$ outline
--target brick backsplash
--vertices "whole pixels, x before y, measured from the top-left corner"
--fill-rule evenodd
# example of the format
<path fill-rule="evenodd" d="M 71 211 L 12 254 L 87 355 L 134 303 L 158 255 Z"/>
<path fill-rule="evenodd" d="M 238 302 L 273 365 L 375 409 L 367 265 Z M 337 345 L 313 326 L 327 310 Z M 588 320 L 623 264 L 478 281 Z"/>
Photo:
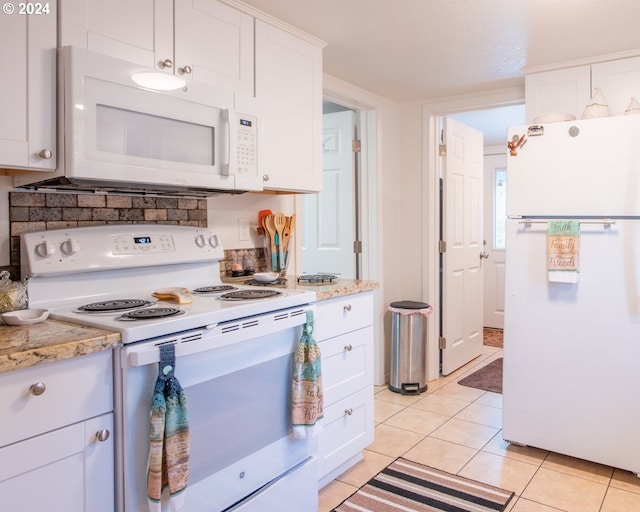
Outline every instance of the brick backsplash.
<path fill-rule="evenodd" d="M 60 193 L 9 192 L 9 203 L 10 266 L 0 266 L 0 270 L 8 270 L 13 280 L 20 280 L 20 235 L 29 232 L 109 224 L 159 224 L 207 227 L 207 201 L 203 199 L 174 198 Z M 220 270 L 222 277 L 231 276 L 232 265 L 237 262 L 245 268 L 252 266 L 256 272 L 262 272 L 267 270 L 264 248 L 248 249 L 225 249 L 225 260 L 221 261 Z"/>
<path fill-rule="evenodd" d="M 152 224 L 185 225 L 200 227 L 207 227 L 207 201 L 203 199 L 194 199 L 109 195 L 50 193 L 19 192 L 9 192 L 9 201 L 10 267 L 0 267 L 0 270 L 8 270 L 14 280 L 20 279 L 20 235 L 29 232 L 109 224 Z"/>

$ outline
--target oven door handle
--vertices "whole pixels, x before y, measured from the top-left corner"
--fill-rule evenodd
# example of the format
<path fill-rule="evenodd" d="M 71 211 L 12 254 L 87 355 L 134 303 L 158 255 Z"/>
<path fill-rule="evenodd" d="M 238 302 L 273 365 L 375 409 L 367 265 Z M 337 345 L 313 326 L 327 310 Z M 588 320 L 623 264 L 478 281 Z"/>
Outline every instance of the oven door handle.
<path fill-rule="evenodd" d="M 296 327 L 306 323 L 306 311 L 315 309 L 314 305 L 307 305 L 295 309 L 276 312 L 219 324 L 215 324 L 199 330 L 186 332 L 160 339 L 154 343 L 143 343 L 125 346 L 122 352 L 122 366 L 138 367 L 160 362 L 160 345 L 168 343 L 175 343 L 175 356 L 178 358 L 224 347 L 233 344 L 254 340 L 263 336 Z"/>

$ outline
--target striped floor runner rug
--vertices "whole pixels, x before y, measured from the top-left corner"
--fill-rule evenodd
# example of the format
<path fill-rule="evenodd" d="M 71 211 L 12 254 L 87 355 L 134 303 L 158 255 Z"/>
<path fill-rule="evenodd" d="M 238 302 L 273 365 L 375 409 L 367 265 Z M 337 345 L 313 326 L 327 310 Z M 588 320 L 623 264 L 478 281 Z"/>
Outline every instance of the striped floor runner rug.
<path fill-rule="evenodd" d="M 514 493 L 432 468 L 399 457 L 392 463 L 358 490 L 334 510 L 334 512 L 432 512 L 438 511 L 455 512 L 475 512 L 504 511 Z"/>

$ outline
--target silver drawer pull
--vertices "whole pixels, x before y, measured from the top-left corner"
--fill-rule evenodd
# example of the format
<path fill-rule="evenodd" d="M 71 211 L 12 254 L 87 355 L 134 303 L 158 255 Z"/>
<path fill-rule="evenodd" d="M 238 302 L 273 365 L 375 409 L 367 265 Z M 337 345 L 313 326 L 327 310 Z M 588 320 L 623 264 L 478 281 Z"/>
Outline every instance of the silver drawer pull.
<path fill-rule="evenodd" d="M 37 396 L 42 395 L 46 390 L 46 385 L 42 382 L 38 382 L 33 384 L 29 388 L 32 395 Z"/>
<path fill-rule="evenodd" d="M 344 351 L 347 352 L 353 351 L 352 350 L 353 348 L 351 344 L 347 345 L 344 346 Z"/>
<path fill-rule="evenodd" d="M 96 437 L 97 441 L 102 442 L 104 442 L 108 440 L 110 436 L 110 431 L 106 429 L 102 429 L 96 432 Z"/>
<path fill-rule="evenodd" d="M 343 307 L 343 310 L 345 313 L 351 311 L 352 307 L 350 304 L 348 304 Z"/>
<path fill-rule="evenodd" d="M 351 408 L 347 408 L 349 409 L 345 409 L 345 415 L 350 416 L 353 414 L 353 409 Z"/>

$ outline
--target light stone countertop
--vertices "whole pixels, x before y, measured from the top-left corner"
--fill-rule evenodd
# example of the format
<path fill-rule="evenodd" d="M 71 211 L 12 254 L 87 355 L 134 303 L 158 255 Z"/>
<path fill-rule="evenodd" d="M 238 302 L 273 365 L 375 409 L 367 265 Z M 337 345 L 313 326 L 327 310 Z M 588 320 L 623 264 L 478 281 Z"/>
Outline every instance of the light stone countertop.
<path fill-rule="evenodd" d="M 0 325 L 0 373 L 32 366 L 43 363 L 61 360 L 115 348 L 120 345 L 120 333 L 49 319 L 44 322 L 25 326 L 16 326 Z M 299 284 L 294 276 L 287 278 L 286 288 L 315 292 L 318 301 L 345 296 L 376 289 L 380 286 L 376 281 L 349 280 L 339 279 L 331 283 L 313 284 Z M 225 279 L 226 282 L 238 283 L 250 278 L 245 278 Z"/>
<path fill-rule="evenodd" d="M 43 363 L 62 360 L 105 350 L 110 350 L 120 345 L 120 333 L 48 319 L 44 322 L 25 326 L 18 326 L 0 325 L 0 373 L 29 367 Z"/>
<path fill-rule="evenodd" d="M 316 300 L 320 301 L 342 296 L 346 296 L 372 290 L 379 288 L 379 283 L 375 281 L 370 281 L 346 279 L 337 279 L 332 282 L 318 283 L 299 283 L 296 276 L 287 276 L 287 282 L 283 284 L 272 285 L 264 283 L 264 287 L 271 287 L 275 289 L 281 288 L 285 288 L 297 290 L 308 291 L 316 293 Z M 229 284 L 244 284 L 253 278 L 251 276 L 233 277 L 223 277 L 222 281 Z"/>
<path fill-rule="evenodd" d="M 289 287 L 302 290 L 315 292 L 317 300 L 320 301 L 342 296 L 346 296 L 372 290 L 379 288 L 379 283 L 374 281 L 353 280 L 339 279 L 331 283 L 311 284 L 304 284 L 298 283 L 295 277 L 290 277 L 287 281 L 292 284 Z"/>

